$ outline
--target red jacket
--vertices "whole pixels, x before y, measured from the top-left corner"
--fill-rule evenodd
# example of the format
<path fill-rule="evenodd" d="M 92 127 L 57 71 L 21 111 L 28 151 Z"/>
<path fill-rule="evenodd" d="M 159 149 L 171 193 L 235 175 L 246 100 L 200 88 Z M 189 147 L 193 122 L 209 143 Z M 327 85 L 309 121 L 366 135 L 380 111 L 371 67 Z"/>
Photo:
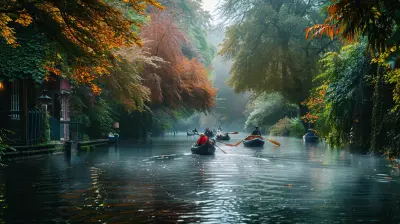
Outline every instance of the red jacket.
<path fill-rule="evenodd" d="M 208 137 L 206 136 L 200 136 L 199 140 L 197 142 L 198 145 L 202 145 L 207 143 L 208 139 Z"/>

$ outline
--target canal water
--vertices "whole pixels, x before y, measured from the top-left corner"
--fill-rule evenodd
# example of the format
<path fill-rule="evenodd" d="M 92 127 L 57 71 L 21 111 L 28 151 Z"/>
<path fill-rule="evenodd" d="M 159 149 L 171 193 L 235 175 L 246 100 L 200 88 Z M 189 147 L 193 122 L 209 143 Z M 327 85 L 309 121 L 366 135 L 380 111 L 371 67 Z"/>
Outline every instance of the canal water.
<path fill-rule="evenodd" d="M 261 149 L 241 147 L 233 148 L 219 144 L 228 154 L 218 151 L 215 156 L 199 156 L 190 154 L 190 146 L 196 139 L 182 134 L 176 136 L 166 136 L 153 139 L 146 144 L 122 143 L 117 147 L 113 146 L 68 154 L 50 155 L 26 158 L 8 162 L 6 167 L 0 168 L 0 223 L 212 223 L 390 223 L 400 223 L 400 172 L 391 167 L 383 157 L 367 156 L 328 148 L 323 145 L 307 145 L 295 138 L 273 138 L 282 144 L 280 148 L 268 143 Z M 236 136 L 230 142 L 234 143 L 240 140 L 242 136 Z"/>

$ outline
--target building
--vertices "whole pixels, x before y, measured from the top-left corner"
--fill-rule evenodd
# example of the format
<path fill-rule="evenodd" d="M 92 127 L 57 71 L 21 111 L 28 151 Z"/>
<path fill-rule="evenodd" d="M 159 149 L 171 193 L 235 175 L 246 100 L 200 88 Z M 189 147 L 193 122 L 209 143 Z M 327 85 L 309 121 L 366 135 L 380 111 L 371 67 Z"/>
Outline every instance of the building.
<path fill-rule="evenodd" d="M 0 81 L 0 129 L 7 130 L 7 143 L 11 145 L 33 145 L 43 143 L 46 139 L 46 133 L 50 128 L 50 135 L 52 140 L 69 140 L 70 103 L 69 103 L 71 87 L 68 81 L 58 77 L 52 77 L 51 80 L 42 85 L 37 83 L 30 79 L 16 80 L 6 80 Z M 51 125 L 46 130 L 46 106 L 44 106 L 41 99 L 44 95 L 48 95 L 47 109 L 51 119 L 47 123 Z M 48 92 L 43 92 L 43 89 L 48 89 Z"/>

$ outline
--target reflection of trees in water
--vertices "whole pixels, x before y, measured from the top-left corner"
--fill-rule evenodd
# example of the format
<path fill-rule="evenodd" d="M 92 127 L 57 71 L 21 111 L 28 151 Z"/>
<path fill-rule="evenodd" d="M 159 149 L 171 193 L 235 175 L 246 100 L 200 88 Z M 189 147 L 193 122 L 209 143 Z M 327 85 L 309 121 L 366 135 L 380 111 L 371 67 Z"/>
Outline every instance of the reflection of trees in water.
<path fill-rule="evenodd" d="M 0 223 L 1 224 L 5 223 L 5 220 L 3 219 L 4 215 L 4 210 L 8 208 L 7 203 L 4 193 L 5 189 L 5 182 L 1 180 L 3 180 L 3 177 L 0 173 L 0 183 L 2 182 L 4 184 L 0 184 Z"/>
<path fill-rule="evenodd" d="M 52 159 L 37 159 L 31 156 L 28 161 L 20 162 L 11 162 L 8 167 L 2 170 L 1 181 L 4 185 L 0 186 L 0 220 L 3 219 L 5 223 L 30 223 L 34 222 L 41 223 L 52 221 L 59 221 L 59 214 L 57 208 L 63 205 L 61 201 L 59 192 L 61 191 L 63 182 L 61 176 L 57 175 L 59 169 L 65 169 L 65 166 L 56 166 L 57 162 Z"/>
<path fill-rule="evenodd" d="M 84 190 L 76 190 L 65 195 L 71 203 L 65 211 L 71 221 L 96 221 L 100 220 L 110 222 L 150 221 L 177 222 L 180 218 L 186 222 L 195 222 L 200 219 L 193 217 L 183 217 L 182 214 L 194 214 L 197 210 L 196 205 L 182 198 L 185 195 L 189 195 L 194 191 L 199 189 L 206 190 L 207 185 L 204 181 L 203 171 L 206 167 L 200 168 L 205 164 L 199 163 L 195 163 L 191 160 L 174 160 L 174 158 L 154 158 L 146 162 L 133 161 L 130 165 L 128 160 L 120 164 L 108 165 L 100 168 L 91 167 L 91 179 L 92 187 Z"/>

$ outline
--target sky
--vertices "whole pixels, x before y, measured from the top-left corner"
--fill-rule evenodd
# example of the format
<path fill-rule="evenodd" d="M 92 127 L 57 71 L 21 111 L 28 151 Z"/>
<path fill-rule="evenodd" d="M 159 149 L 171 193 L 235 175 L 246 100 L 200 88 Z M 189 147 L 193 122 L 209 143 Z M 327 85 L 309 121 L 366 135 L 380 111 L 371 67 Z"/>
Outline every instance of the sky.
<path fill-rule="evenodd" d="M 216 4 L 217 5 L 219 0 L 202 0 L 203 2 L 203 8 L 213 14 L 215 13 L 213 13 L 216 8 Z"/>
<path fill-rule="evenodd" d="M 219 22 L 217 17 L 216 15 L 216 11 L 218 3 L 222 0 L 202 0 L 203 4 L 203 9 L 209 11 L 212 16 L 212 24 L 215 24 Z"/>

